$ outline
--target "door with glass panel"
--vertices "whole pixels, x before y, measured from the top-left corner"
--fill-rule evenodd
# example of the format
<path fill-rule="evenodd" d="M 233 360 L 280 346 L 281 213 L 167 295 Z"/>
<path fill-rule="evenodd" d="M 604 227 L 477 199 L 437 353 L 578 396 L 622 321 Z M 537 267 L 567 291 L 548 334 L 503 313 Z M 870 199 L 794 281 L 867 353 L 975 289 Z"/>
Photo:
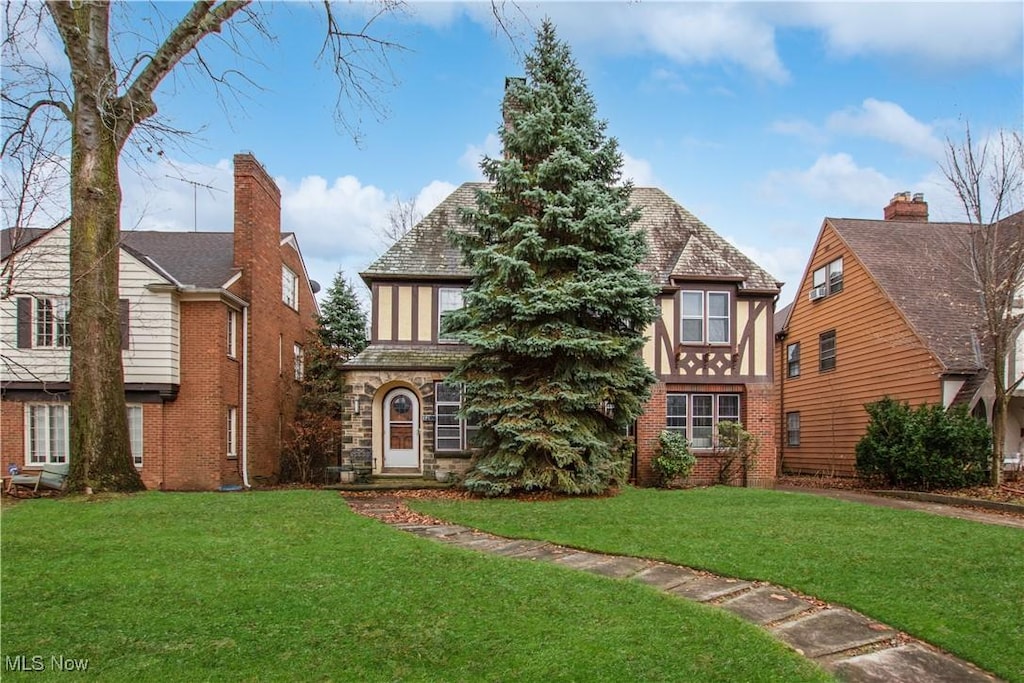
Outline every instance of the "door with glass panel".
<path fill-rule="evenodd" d="M 384 468 L 419 469 L 419 403 L 414 393 L 406 389 L 394 389 L 386 395 L 383 404 L 384 426 Z"/>

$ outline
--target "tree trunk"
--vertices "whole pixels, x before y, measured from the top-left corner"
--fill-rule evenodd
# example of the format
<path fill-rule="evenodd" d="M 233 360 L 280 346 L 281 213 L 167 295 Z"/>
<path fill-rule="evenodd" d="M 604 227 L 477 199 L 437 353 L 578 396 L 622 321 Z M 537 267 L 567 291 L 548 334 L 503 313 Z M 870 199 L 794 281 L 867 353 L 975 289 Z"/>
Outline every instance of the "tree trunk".
<path fill-rule="evenodd" d="M 130 448 L 124 391 L 119 308 L 119 235 L 121 196 L 118 171 L 119 146 L 112 126 L 102 118 L 94 90 L 77 88 L 76 99 L 72 114 L 71 192 L 72 202 L 70 263 L 71 283 L 70 313 L 72 334 L 71 355 L 71 464 L 69 489 L 79 491 L 136 491 L 146 488 L 133 464 Z"/>
<path fill-rule="evenodd" d="M 993 442 L 991 465 L 990 482 L 992 486 L 997 487 L 1001 485 L 1003 463 L 1005 447 L 1004 442 L 1007 411 L 1009 398 L 1005 390 L 1001 391 L 997 388 L 992 420 Z"/>

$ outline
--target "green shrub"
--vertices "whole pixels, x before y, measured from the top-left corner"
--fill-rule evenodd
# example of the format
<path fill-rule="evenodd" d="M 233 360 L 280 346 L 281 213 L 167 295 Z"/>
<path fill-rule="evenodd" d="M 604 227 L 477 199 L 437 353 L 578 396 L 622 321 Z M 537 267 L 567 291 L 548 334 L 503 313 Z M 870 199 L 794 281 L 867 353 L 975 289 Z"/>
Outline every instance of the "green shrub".
<path fill-rule="evenodd" d="M 690 475 L 696 463 L 696 458 L 691 452 L 684 436 L 677 432 L 663 429 L 659 436 L 658 454 L 653 459 L 652 466 L 659 479 L 659 486 L 668 487 L 678 478 L 684 478 Z"/>
<path fill-rule="evenodd" d="M 749 463 L 759 450 L 761 441 L 754 435 L 744 429 L 740 422 L 724 421 L 717 424 L 718 438 L 715 448 L 715 453 L 718 459 L 718 483 L 724 485 L 729 484 L 739 478 L 742 485 L 746 486 L 746 480 Z"/>
<path fill-rule="evenodd" d="M 991 451 L 991 431 L 985 423 L 969 415 L 963 406 L 946 411 L 939 405 L 922 405 L 914 410 L 906 403 L 886 397 L 865 407 L 871 419 L 866 432 L 856 447 L 856 469 L 861 477 L 896 487 L 926 490 L 941 488 L 956 488 L 983 484 L 987 479 L 988 462 Z"/>

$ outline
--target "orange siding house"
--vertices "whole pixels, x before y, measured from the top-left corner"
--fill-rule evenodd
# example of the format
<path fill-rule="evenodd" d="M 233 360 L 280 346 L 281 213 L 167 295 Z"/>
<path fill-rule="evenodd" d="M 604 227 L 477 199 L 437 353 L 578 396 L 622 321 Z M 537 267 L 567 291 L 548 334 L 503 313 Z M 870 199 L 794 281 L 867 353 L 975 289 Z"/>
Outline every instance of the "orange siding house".
<path fill-rule="evenodd" d="M 991 388 L 986 389 L 984 359 L 972 329 L 979 321 L 973 283 L 956 251 L 970 224 L 929 222 L 924 196 L 899 193 L 884 210 L 885 220 L 825 219 L 793 303 L 780 313 L 776 333 L 776 384 L 780 402 L 780 463 L 783 473 L 855 476 L 855 447 L 869 425 L 865 405 L 888 395 L 916 406 L 923 403 L 964 404 L 982 414 L 991 409 Z M 1011 415 L 1013 432 L 1024 423 Z"/>

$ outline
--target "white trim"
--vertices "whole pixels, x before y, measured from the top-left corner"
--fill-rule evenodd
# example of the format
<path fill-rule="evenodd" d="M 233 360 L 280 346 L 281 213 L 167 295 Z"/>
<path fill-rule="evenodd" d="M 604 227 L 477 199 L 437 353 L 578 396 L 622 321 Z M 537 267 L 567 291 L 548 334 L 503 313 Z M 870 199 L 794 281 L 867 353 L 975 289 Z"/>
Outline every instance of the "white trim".
<path fill-rule="evenodd" d="M 69 462 L 70 440 L 70 424 L 69 417 L 70 411 L 67 403 L 24 403 L 24 463 L 26 467 L 41 467 L 47 464 L 65 464 Z M 46 408 L 43 429 L 45 433 L 41 462 L 32 462 L 32 420 L 33 408 Z M 63 459 L 59 461 L 53 459 L 51 435 L 53 431 L 50 422 L 52 408 L 60 408 L 63 413 L 63 430 L 64 444 Z"/>
<path fill-rule="evenodd" d="M 145 461 L 144 454 L 145 450 L 144 435 L 144 406 L 141 404 L 132 404 L 126 404 L 126 414 L 128 417 L 129 441 L 131 447 L 131 453 L 134 466 L 138 469 L 142 469 Z M 131 415 L 134 410 L 138 410 L 138 421 L 139 451 L 136 455 L 132 437 L 133 433 Z"/>
<path fill-rule="evenodd" d="M 410 389 L 403 387 L 397 387 L 387 392 L 382 402 L 383 424 L 383 468 L 394 467 L 419 469 L 421 466 L 420 437 L 420 415 L 421 409 L 419 397 Z M 416 463 L 410 465 L 397 465 L 388 461 L 388 454 L 391 450 L 390 445 L 391 428 L 390 411 L 390 403 L 399 396 L 404 396 L 411 401 L 411 414 L 409 422 L 411 426 L 412 449 L 394 449 L 400 452 L 411 450 Z"/>
<path fill-rule="evenodd" d="M 227 289 L 234 284 L 239 281 L 242 275 L 242 271 L 238 270 L 233 276 L 229 278 L 226 282 L 222 284 L 221 289 Z"/>

